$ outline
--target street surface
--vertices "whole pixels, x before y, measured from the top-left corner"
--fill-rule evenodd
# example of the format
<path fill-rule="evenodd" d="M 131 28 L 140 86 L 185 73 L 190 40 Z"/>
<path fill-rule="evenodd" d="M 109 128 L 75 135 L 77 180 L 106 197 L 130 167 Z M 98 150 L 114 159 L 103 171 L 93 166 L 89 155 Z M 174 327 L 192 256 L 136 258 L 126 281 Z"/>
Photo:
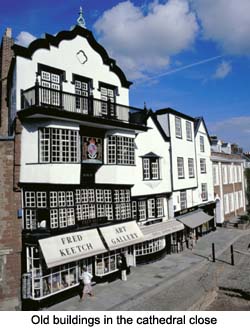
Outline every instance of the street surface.
<path fill-rule="evenodd" d="M 146 265 L 142 265 L 132 269 L 127 281 L 116 280 L 111 283 L 97 284 L 94 288 L 95 298 L 88 297 L 83 302 L 79 302 L 79 298 L 76 296 L 65 301 L 49 307 L 43 310 L 66 311 L 168 311 L 205 310 L 249 310 L 250 282 L 250 255 L 234 253 L 235 266 L 231 266 L 230 245 L 234 242 L 234 249 L 247 253 L 247 248 L 250 241 L 250 230 L 244 230 L 219 228 L 215 231 L 201 238 L 193 251 L 187 250 L 181 253 L 168 255 L 160 260 Z M 212 263 L 211 254 L 211 244 L 215 242 L 216 262 Z"/>

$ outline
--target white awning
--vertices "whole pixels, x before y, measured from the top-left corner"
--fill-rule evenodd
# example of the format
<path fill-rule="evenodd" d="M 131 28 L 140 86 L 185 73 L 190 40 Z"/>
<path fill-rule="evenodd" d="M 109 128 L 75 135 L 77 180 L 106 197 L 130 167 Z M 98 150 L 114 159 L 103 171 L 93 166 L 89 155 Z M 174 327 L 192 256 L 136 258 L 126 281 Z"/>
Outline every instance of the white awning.
<path fill-rule="evenodd" d="M 44 239 L 40 239 L 39 242 L 42 252 L 48 268 L 49 268 L 67 263 L 85 258 L 102 253 L 107 251 L 98 233 L 97 229 L 92 229 L 90 230 L 68 233 Z"/>
<path fill-rule="evenodd" d="M 149 240 L 157 238 L 173 233 L 180 231 L 184 229 L 184 225 L 181 223 L 175 220 L 167 220 L 169 221 L 165 221 L 151 225 L 141 227 L 141 230 L 143 234 L 145 239 L 143 240 Z"/>
<path fill-rule="evenodd" d="M 198 209 L 198 210 L 186 214 L 181 216 L 176 217 L 177 221 L 178 220 L 188 227 L 193 229 L 213 219 L 215 217 L 210 215 L 209 215 L 202 211 L 203 210 Z"/>
<path fill-rule="evenodd" d="M 144 237 L 141 231 L 136 222 L 137 221 L 130 221 L 132 222 L 127 222 L 114 225 L 111 226 L 101 227 L 100 230 L 110 250 L 113 250 L 128 246 L 144 241 Z"/>

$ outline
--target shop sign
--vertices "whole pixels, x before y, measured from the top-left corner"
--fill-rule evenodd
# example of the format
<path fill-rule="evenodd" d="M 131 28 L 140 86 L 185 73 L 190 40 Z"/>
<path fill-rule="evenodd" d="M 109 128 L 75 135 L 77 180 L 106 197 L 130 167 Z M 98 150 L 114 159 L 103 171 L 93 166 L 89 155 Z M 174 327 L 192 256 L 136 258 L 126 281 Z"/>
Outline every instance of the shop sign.
<path fill-rule="evenodd" d="M 145 239 L 140 229 L 134 220 L 131 222 L 121 223 L 121 224 L 100 228 L 100 229 L 107 244 L 110 249 L 117 249 L 123 247 L 129 246 L 139 242 L 141 242 Z"/>
<path fill-rule="evenodd" d="M 91 256 L 105 252 L 106 250 L 100 237 L 96 229 L 82 231 L 70 233 L 39 240 L 39 243 L 48 268 L 67 263 Z"/>

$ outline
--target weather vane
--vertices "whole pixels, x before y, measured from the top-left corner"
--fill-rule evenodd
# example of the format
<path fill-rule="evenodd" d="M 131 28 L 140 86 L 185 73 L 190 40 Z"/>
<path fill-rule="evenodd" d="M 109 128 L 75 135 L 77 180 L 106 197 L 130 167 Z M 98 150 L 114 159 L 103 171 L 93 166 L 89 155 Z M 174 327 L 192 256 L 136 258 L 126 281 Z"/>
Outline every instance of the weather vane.
<path fill-rule="evenodd" d="M 78 25 L 84 28 L 86 28 L 86 24 L 83 16 L 83 11 L 81 6 L 80 5 L 80 10 L 78 19 L 77 20 Z"/>

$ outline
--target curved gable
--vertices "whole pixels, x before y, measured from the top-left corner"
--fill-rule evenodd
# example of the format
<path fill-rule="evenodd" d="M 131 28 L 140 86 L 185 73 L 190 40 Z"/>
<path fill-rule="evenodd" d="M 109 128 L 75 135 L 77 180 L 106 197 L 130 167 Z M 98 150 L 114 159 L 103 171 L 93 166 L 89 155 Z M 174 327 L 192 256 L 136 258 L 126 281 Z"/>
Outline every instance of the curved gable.
<path fill-rule="evenodd" d="M 114 59 L 110 58 L 106 50 L 97 42 L 92 33 L 92 32 L 79 26 L 75 26 L 73 30 L 69 31 L 61 31 L 55 36 L 48 34 L 45 35 L 45 38 L 41 39 L 37 39 L 30 44 L 27 48 L 16 44 L 12 47 L 16 56 L 20 56 L 26 58 L 31 59 L 35 51 L 39 49 L 50 49 L 50 46 L 58 47 L 61 41 L 66 40 L 73 40 L 77 36 L 81 36 L 87 39 L 91 47 L 100 55 L 102 59 L 104 64 L 109 66 L 110 70 L 116 74 L 119 78 L 123 87 L 129 88 L 132 82 L 128 81 L 123 71 L 116 65 L 116 61 Z"/>

